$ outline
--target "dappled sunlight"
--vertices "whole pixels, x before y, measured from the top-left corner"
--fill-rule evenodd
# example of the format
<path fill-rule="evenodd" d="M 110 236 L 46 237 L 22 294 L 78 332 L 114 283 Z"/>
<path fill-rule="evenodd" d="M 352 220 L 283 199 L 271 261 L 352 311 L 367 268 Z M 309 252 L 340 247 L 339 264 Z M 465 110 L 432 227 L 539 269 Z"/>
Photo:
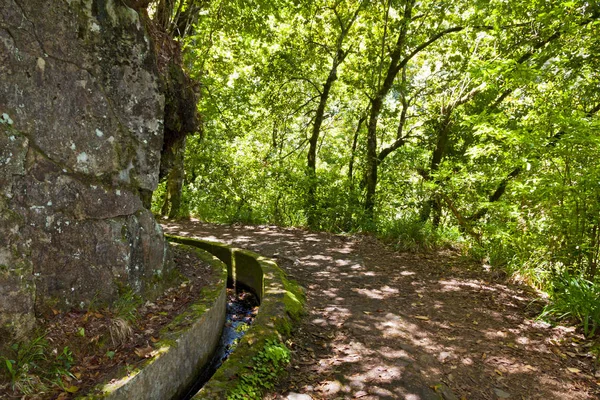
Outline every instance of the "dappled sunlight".
<path fill-rule="evenodd" d="M 530 339 L 526 337 L 520 337 L 516 339 L 516 341 L 517 343 L 525 345 L 530 344 Z"/>
<path fill-rule="evenodd" d="M 366 358 L 372 355 L 374 351 L 360 343 L 356 342 L 352 342 L 342 345 L 334 345 L 332 349 L 333 353 L 330 357 L 322 358 L 319 362 L 319 366 L 338 366 L 344 363 L 354 363 L 361 362 Z"/>
<path fill-rule="evenodd" d="M 461 274 L 438 266 L 448 264 L 452 253 L 437 253 L 425 262 L 418 255 L 388 252 L 371 244 L 372 249 L 351 238 L 275 228 L 214 226 L 201 224 L 191 227 L 189 223 L 171 224 L 164 230 L 180 234 L 193 235 L 207 240 L 228 242 L 238 247 L 250 248 L 264 256 L 274 258 L 290 277 L 299 281 L 307 290 L 309 313 L 292 344 L 293 353 L 291 385 L 316 399 L 328 398 L 392 399 L 426 400 L 437 397 L 442 383 L 469 399 L 495 399 L 495 388 L 510 393 L 513 386 L 529 388 L 529 399 L 586 399 L 587 393 L 580 384 L 583 372 L 558 379 L 552 372 L 558 364 L 584 369 L 577 358 L 565 356 L 564 338 L 576 335 L 573 331 L 552 328 L 546 323 L 526 318 L 524 312 L 530 302 L 524 292 L 504 284 L 488 282 L 476 272 Z"/>
<path fill-rule="evenodd" d="M 412 357 L 408 352 L 403 349 L 396 349 L 389 347 L 383 347 L 377 350 L 378 356 L 383 357 L 387 359 L 392 359 L 410 361 L 415 361 Z"/>
<path fill-rule="evenodd" d="M 307 256 L 309 257 L 304 257 L 303 260 L 312 260 L 327 261 L 331 261 L 334 259 L 330 256 L 321 255 L 317 254 L 318 255 Z"/>
<path fill-rule="evenodd" d="M 395 295 L 400 291 L 390 287 L 386 285 L 380 289 L 365 289 L 353 288 L 352 290 L 360 294 L 370 298 L 375 299 L 382 300 Z"/>
<path fill-rule="evenodd" d="M 495 292 L 497 291 L 497 289 L 480 281 L 470 280 L 462 280 L 452 279 L 450 280 L 440 280 L 439 282 L 442 286 L 441 292 L 454 291 L 458 291 L 468 289 L 485 290 Z"/>
<path fill-rule="evenodd" d="M 335 260 L 335 265 L 340 267 L 344 267 L 349 266 L 353 269 L 361 269 L 361 266 L 362 265 L 353 263 L 353 261 L 349 259 L 339 259 Z"/>
<path fill-rule="evenodd" d="M 303 239 L 306 242 L 320 242 L 321 240 L 317 235 L 311 234 L 307 234 L 309 235 L 305 235 Z"/>
<path fill-rule="evenodd" d="M 352 248 L 351 246 L 347 245 L 342 248 L 333 248 L 328 250 L 332 252 L 334 253 L 345 254 L 351 254 L 353 249 Z"/>
<path fill-rule="evenodd" d="M 362 272 L 358 275 L 362 276 L 367 277 L 373 277 L 377 276 L 377 274 L 373 272 L 369 271 L 364 271 L 366 272 Z"/>
<path fill-rule="evenodd" d="M 435 301 L 433 305 L 433 308 L 437 310 L 439 310 L 443 308 L 444 308 L 444 303 L 440 301 Z"/>
<path fill-rule="evenodd" d="M 332 271 L 330 269 L 326 268 L 326 269 L 314 272 L 314 276 L 319 277 L 321 277 L 332 278 L 334 275 Z M 320 265 L 317 263 L 313 263 L 305 262 L 304 265 L 309 266 Z"/>
<path fill-rule="evenodd" d="M 375 326 L 381 331 L 384 338 L 402 338 L 406 339 L 415 337 L 416 338 L 421 338 L 426 334 L 418 324 L 410 323 L 400 316 L 389 313 L 385 317 L 385 321 L 376 323 Z"/>
<path fill-rule="evenodd" d="M 484 334 L 486 338 L 491 339 L 505 338 L 507 337 L 507 333 L 502 331 L 485 331 Z"/>
<path fill-rule="evenodd" d="M 316 313 L 319 317 L 311 320 L 315 325 L 339 327 L 343 325 L 352 314 L 347 308 L 333 306 L 329 306 L 324 309 Z M 324 292 L 324 295 L 334 299 L 334 300 L 338 298 L 336 294 L 338 289 L 333 289 Z"/>
<path fill-rule="evenodd" d="M 338 289 L 333 288 L 335 289 L 328 289 L 323 291 L 323 294 L 327 296 L 332 298 L 336 298 L 337 296 L 336 291 L 337 293 Z"/>
<path fill-rule="evenodd" d="M 404 398 L 406 400 L 422 400 L 422 397 L 419 396 L 415 394 L 402 394 L 402 398 Z"/>
<path fill-rule="evenodd" d="M 353 332 L 361 331 L 366 332 L 372 332 L 370 331 L 377 329 L 369 322 L 360 320 L 358 321 L 354 320 L 350 322 L 349 322 L 347 326 L 350 331 Z"/>
<path fill-rule="evenodd" d="M 236 242 L 238 247 L 244 247 L 244 244 L 247 243 L 251 243 L 252 241 L 252 239 L 250 237 L 246 236 L 240 236 L 236 237 Z"/>
<path fill-rule="evenodd" d="M 398 367 L 393 365 L 387 364 L 382 364 L 373 367 L 369 369 L 363 374 L 358 377 L 366 382 L 389 383 L 396 379 L 400 378 L 402 374 L 402 370 Z"/>
<path fill-rule="evenodd" d="M 316 325 L 325 326 L 329 325 L 327 320 L 322 318 L 314 318 L 316 319 L 312 319 L 311 322 Z"/>

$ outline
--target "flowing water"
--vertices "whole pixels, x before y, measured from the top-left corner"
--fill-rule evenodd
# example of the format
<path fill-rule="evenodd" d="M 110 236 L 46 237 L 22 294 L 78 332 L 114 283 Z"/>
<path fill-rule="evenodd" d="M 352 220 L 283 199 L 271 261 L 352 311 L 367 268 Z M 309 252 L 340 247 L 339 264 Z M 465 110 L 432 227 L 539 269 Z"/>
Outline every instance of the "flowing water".
<path fill-rule="evenodd" d="M 237 289 L 227 288 L 227 297 L 226 318 L 221 337 L 217 348 L 210 363 L 205 369 L 192 388 L 183 399 L 188 400 L 194 396 L 212 376 L 228 357 L 232 353 L 240 339 L 245 333 L 252 323 L 258 311 L 258 299 L 254 294 L 238 287 Z"/>

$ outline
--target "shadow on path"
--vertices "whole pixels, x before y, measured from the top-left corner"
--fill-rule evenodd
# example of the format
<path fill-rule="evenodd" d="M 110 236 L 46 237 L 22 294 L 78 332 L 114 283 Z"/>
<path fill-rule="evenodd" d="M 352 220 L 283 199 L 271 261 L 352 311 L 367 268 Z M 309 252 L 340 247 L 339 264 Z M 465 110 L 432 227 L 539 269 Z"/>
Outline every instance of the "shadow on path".
<path fill-rule="evenodd" d="M 307 289 L 308 313 L 291 343 L 294 354 L 289 377 L 277 388 L 280 393 L 291 391 L 305 393 L 316 399 L 407 399 L 412 400 L 441 399 L 584 399 L 599 398 L 598 386 L 594 381 L 594 366 L 588 350 L 581 345 L 582 337 L 571 329 L 550 326 L 534 319 L 540 309 L 531 306 L 532 294 L 522 287 L 495 281 L 478 266 L 464 261 L 451 252 L 423 254 L 395 253 L 370 237 L 349 237 L 266 226 L 238 226 L 205 224 L 195 221 L 164 223 L 165 232 L 227 243 L 274 258 L 287 273 Z"/>

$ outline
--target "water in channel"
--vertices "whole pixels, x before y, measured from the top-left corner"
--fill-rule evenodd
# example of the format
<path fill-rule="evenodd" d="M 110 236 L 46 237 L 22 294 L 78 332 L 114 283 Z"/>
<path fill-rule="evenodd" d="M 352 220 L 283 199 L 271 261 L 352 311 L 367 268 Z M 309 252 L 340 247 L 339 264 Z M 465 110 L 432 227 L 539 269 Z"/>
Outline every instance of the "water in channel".
<path fill-rule="evenodd" d="M 189 400 L 194 396 L 212 376 L 233 351 L 240 339 L 245 333 L 252 323 L 258 311 L 259 302 L 256 296 L 252 293 L 239 287 L 227 289 L 227 295 L 226 318 L 219 344 L 211 361 L 202 373 L 194 385 L 182 400 Z"/>

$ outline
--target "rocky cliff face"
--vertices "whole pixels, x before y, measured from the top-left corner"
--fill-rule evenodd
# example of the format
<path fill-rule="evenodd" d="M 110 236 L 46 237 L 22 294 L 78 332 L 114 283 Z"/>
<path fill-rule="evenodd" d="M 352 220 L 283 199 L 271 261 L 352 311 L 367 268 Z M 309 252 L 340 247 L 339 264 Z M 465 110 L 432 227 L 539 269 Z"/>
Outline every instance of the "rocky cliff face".
<path fill-rule="evenodd" d="M 157 185 L 163 136 L 164 99 L 161 94 L 151 45 L 137 14 L 118 0 L 0 0 L 0 342 L 33 326 L 35 316 L 54 308 L 86 307 L 90 301 L 107 302 L 115 298 L 120 286 L 129 286 L 141 294 L 153 291 L 165 272 L 167 253 L 161 229 L 144 205 Z"/>

